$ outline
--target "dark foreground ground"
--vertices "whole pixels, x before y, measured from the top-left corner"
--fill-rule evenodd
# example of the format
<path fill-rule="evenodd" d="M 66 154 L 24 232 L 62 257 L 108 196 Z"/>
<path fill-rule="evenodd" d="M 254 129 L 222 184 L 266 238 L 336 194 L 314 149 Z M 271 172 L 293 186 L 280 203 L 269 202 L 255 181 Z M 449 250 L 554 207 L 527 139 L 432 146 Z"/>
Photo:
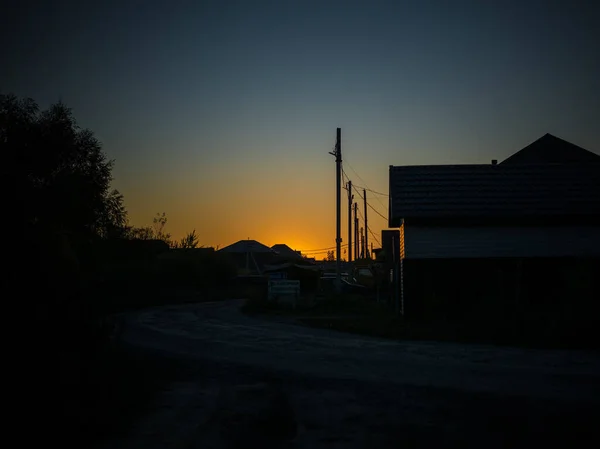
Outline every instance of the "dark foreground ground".
<path fill-rule="evenodd" d="M 156 447 L 207 448 L 248 447 L 351 448 L 392 447 L 429 448 L 473 447 L 510 448 L 547 447 L 598 447 L 597 412 L 591 404 L 526 397 L 462 391 L 456 389 L 401 385 L 394 383 L 331 379 L 274 372 L 218 362 L 191 365 L 177 373 L 155 398 L 143 420 L 136 424 L 127 438 L 105 443 L 103 447 Z M 240 420 L 254 421 L 256 412 L 262 413 L 264 400 L 261 396 L 274 387 L 283 391 L 293 410 L 292 418 L 282 417 L 286 410 L 272 414 L 266 424 L 255 423 L 256 431 L 246 433 Z M 223 403 L 222 397 L 244 390 L 254 390 L 255 405 L 248 406 L 235 401 Z M 288 434 L 280 430 L 291 422 L 297 424 L 297 430 Z M 221 418 L 223 407 L 242 417 Z M 234 441 L 238 435 L 242 441 Z"/>
<path fill-rule="evenodd" d="M 546 351 L 435 343 L 393 342 L 245 317 L 238 312 L 239 302 L 148 309 L 128 316 L 121 338 L 130 352 L 152 360 L 166 375 L 127 433 L 104 442 L 96 447 L 135 448 L 175 447 L 180 448 L 279 447 L 312 448 L 430 447 L 599 447 L 600 437 L 597 432 L 600 376 L 600 359 L 595 353 L 566 351 Z"/>

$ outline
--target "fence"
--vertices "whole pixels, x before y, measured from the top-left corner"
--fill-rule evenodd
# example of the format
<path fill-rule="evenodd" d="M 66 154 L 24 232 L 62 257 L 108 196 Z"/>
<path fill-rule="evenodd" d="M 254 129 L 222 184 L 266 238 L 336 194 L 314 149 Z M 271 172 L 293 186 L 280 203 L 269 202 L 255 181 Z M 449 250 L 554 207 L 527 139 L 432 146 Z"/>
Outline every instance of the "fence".
<path fill-rule="evenodd" d="M 268 284 L 268 300 L 273 301 L 291 303 L 294 308 L 296 307 L 300 294 L 300 281 L 296 280 L 270 280 Z"/>

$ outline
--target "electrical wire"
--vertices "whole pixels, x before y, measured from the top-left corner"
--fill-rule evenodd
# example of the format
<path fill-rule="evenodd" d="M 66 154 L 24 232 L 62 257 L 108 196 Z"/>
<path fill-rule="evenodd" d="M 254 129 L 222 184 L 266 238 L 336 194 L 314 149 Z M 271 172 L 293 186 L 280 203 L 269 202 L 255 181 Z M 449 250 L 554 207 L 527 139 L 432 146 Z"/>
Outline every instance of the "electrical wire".
<path fill-rule="evenodd" d="M 382 218 L 387 221 L 387 218 L 373 207 L 372 205 L 367 202 L 367 206 L 368 206 L 378 215 Z"/>
<path fill-rule="evenodd" d="M 343 180 L 344 186 L 344 190 L 347 190 L 347 186 L 350 181 L 350 179 L 346 173 L 343 168 L 343 163 L 341 168 Z"/>
<path fill-rule="evenodd" d="M 378 238 L 376 236 L 372 231 L 369 226 L 368 229 L 368 230 L 373 238 L 378 244 L 381 248 L 382 246 L 382 245 Z"/>
<path fill-rule="evenodd" d="M 357 208 L 358 213 L 360 218 L 364 223 L 364 216 L 360 208 Z"/>
<path fill-rule="evenodd" d="M 351 170 L 353 171 L 358 178 L 362 181 L 364 185 L 368 185 L 367 184 L 360 176 L 352 166 L 349 162 L 346 161 Z"/>
<path fill-rule="evenodd" d="M 387 221 L 387 218 L 377 210 L 367 201 L 367 206 L 371 208 L 374 212 L 382 218 Z M 356 187 L 356 192 L 360 198 L 364 200 L 364 197 Z M 354 189 L 354 184 L 353 187 Z"/>
<path fill-rule="evenodd" d="M 375 198 L 383 208 L 385 210 L 387 210 L 387 206 L 384 205 L 379 196 L 375 196 Z M 372 191 L 371 189 L 365 188 L 366 191 Z"/>
<path fill-rule="evenodd" d="M 365 187 L 362 187 L 366 190 L 372 191 L 372 189 L 368 188 L 368 186 L 367 184 L 364 180 L 357 172 L 352 166 L 350 163 L 346 161 L 348 165 L 350 168 L 362 182 Z M 375 197 L 377 201 L 381 204 L 385 211 L 387 208 L 381 201 L 378 197 L 377 197 Z M 378 192 L 378 194 L 383 195 L 385 194 L 382 194 Z"/>
<path fill-rule="evenodd" d="M 331 247 L 318 249 L 306 250 L 298 250 L 302 253 L 315 253 L 324 252 L 337 249 L 337 246 L 336 246 Z M 348 244 L 343 244 L 345 245 L 341 245 L 341 248 L 344 248 L 348 246 Z"/>
<path fill-rule="evenodd" d="M 389 197 L 389 194 L 387 194 L 375 191 L 375 190 L 370 189 L 366 187 L 361 186 L 357 186 L 358 188 L 363 189 L 374 194 L 383 196 L 388 197 Z"/>
<path fill-rule="evenodd" d="M 370 189 L 364 180 L 352 166 L 351 164 L 346 161 L 352 171 L 364 185 L 364 187 L 353 184 L 352 186 L 360 198 L 364 201 L 364 197 L 359 190 L 360 189 L 373 193 L 374 195 L 389 197 L 389 195 Z M 301 251 L 301 253 L 313 255 L 322 254 L 331 250 L 337 249 L 337 247 L 331 247 L 318 250 L 309 250 Z M 344 184 L 344 189 L 348 191 L 348 184 L 350 179 L 344 169 L 343 162 L 341 166 L 342 179 Z M 387 218 L 371 205 L 367 199 L 366 203 L 376 214 L 385 220 L 387 220 Z M 369 226 L 367 230 L 375 241 L 381 247 L 381 243 Z M 387 208 L 381 201 L 378 196 L 374 197 L 386 211 Z M 364 216 L 360 209 L 357 209 L 359 215 L 363 222 L 365 221 Z M 341 246 L 345 252 L 349 245 L 347 244 Z M 338 145 L 334 145 L 333 149 L 333 153 L 335 153 Z"/>

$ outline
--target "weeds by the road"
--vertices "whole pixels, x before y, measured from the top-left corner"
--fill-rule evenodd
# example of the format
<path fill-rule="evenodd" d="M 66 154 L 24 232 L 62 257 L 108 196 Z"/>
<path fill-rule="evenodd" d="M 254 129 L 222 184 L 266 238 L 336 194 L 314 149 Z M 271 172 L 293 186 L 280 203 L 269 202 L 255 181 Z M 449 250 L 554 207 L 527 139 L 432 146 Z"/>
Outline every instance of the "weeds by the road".
<path fill-rule="evenodd" d="M 293 317 L 298 323 L 312 327 L 325 328 L 366 335 L 390 338 L 405 338 L 405 326 L 401 317 L 396 315 L 393 309 L 383 303 L 379 303 L 361 297 L 350 295 L 334 295 L 315 302 L 310 306 L 293 309 L 289 307 L 282 307 L 276 303 L 262 298 L 249 298 L 242 307 L 242 311 L 247 314 L 261 314 L 279 316 Z"/>
<path fill-rule="evenodd" d="M 413 320 L 397 315 L 394 307 L 386 303 L 349 295 L 341 295 L 328 297 L 316 302 L 309 307 L 299 307 L 295 309 L 256 297 L 248 299 L 242 308 L 242 312 L 251 315 L 264 315 L 286 317 L 301 325 L 353 333 L 362 335 L 403 340 L 425 340 L 545 348 L 586 348 L 580 344 L 570 344 L 564 341 L 539 338 L 532 332 L 514 333 L 510 323 L 501 321 L 467 320 L 455 322 L 447 320 L 425 321 Z"/>

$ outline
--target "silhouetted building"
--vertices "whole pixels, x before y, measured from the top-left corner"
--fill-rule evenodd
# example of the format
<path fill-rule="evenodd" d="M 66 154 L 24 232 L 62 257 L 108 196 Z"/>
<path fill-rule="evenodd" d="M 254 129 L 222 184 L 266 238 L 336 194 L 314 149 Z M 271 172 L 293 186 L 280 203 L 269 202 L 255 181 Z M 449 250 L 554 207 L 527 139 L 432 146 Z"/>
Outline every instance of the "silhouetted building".
<path fill-rule="evenodd" d="M 276 244 L 270 248 L 275 251 L 279 256 L 290 259 L 301 259 L 302 255 L 300 251 L 294 250 L 285 244 Z"/>
<path fill-rule="evenodd" d="M 219 252 L 226 253 L 238 268 L 238 273 L 246 275 L 249 274 L 263 274 L 264 265 L 276 262 L 277 253 L 269 247 L 255 240 L 241 240 L 219 250 Z"/>
<path fill-rule="evenodd" d="M 579 309 L 578 320 L 582 319 L 583 308 L 591 313 L 591 299 L 600 293 L 596 274 L 600 268 L 600 156 L 549 134 L 547 134 L 500 163 L 464 165 L 389 166 L 390 187 L 389 226 L 399 230 L 399 243 L 402 260 L 406 313 L 446 320 L 487 316 L 497 320 L 518 316 L 549 323 L 559 329 L 557 317 L 574 316 L 573 309 Z M 552 319 L 544 319 L 551 309 Z M 544 329 L 550 334 L 558 330 Z"/>
<path fill-rule="evenodd" d="M 406 166 L 390 166 L 390 200 L 389 227 L 401 229 L 401 245 L 406 259 L 438 258 L 600 256 L 600 156 L 548 134 L 499 164 Z"/>

